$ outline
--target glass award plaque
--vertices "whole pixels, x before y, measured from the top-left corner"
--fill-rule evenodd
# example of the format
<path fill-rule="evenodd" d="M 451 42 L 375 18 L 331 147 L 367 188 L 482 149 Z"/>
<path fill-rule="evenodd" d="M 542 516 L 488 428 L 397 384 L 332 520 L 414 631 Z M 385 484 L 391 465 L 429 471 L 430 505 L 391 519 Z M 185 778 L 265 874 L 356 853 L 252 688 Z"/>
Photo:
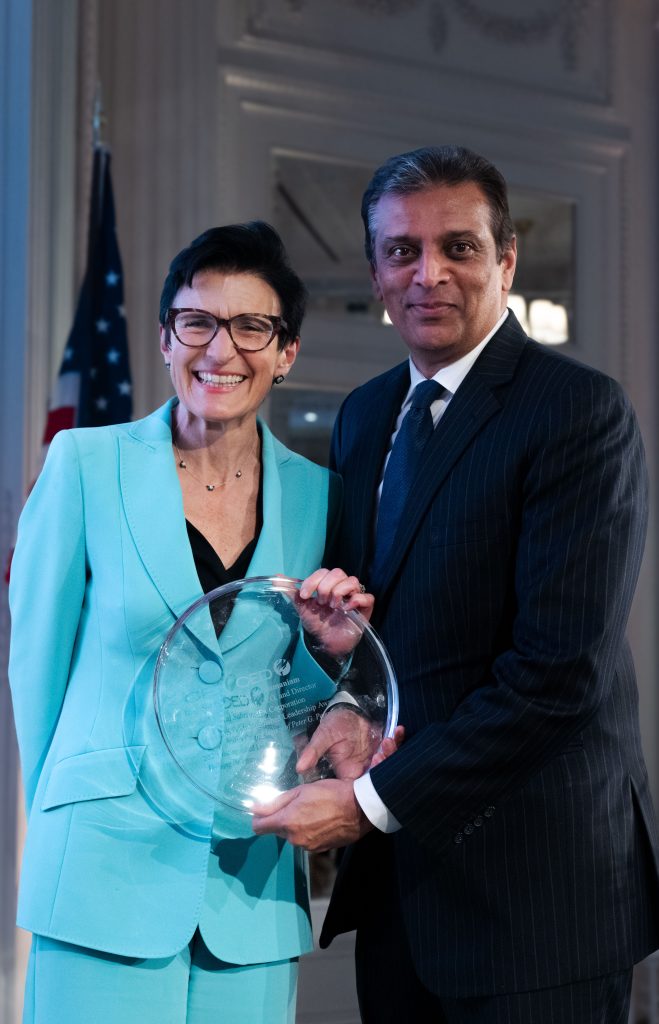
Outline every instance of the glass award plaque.
<path fill-rule="evenodd" d="M 254 803 L 266 803 L 287 789 L 323 778 L 356 777 L 367 769 L 383 738 L 393 735 L 398 716 L 398 695 L 394 672 L 385 649 L 373 629 L 359 613 L 322 605 L 314 598 L 304 601 L 299 596 L 300 581 L 281 576 L 248 578 L 216 589 L 194 603 L 175 623 L 161 647 L 155 671 L 154 697 L 157 722 L 164 743 L 182 777 L 181 782 L 233 812 L 248 813 Z M 296 772 L 297 759 L 323 722 L 318 738 L 325 735 L 331 718 L 332 744 L 303 777 Z"/>

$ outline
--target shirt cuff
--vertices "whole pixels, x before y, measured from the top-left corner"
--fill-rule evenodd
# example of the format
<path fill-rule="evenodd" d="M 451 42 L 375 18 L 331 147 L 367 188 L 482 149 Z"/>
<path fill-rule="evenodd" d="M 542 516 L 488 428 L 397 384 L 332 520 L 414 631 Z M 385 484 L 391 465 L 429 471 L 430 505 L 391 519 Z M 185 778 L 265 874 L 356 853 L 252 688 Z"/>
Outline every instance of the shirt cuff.
<path fill-rule="evenodd" d="M 350 707 L 355 711 L 363 714 L 362 710 L 358 701 L 350 692 L 343 690 L 338 690 L 331 698 L 326 705 L 322 713 L 321 718 L 332 708 L 341 705 Z"/>
<path fill-rule="evenodd" d="M 353 786 L 356 799 L 365 815 L 376 828 L 385 833 L 392 833 L 400 830 L 401 826 L 398 821 L 385 805 L 375 789 L 371 780 L 370 773 L 367 773 L 354 781 Z"/>

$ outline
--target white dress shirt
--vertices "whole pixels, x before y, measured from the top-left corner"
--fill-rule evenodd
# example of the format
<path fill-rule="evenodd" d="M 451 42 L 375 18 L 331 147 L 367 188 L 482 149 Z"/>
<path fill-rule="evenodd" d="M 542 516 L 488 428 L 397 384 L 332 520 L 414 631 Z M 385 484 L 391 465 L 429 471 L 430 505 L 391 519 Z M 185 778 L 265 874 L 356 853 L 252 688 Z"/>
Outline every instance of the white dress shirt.
<path fill-rule="evenodd" d="M 429 407 L 435 428 L 457 390 L 478 357 L 494 334 L 498 331 L 508 315 L 507 308 L 504 313 L 481 343 L 460 359 L 440 369 L 432 378 L 444 386 L 445 392 Z M 368 772 L 354 782 L 355 796 L 363 811 L 374 826 L 384 832 L 394 832 L 401 828 L 400 824 L 387 808 L 377 793 Z M 391 451 L 404 417 L 409 409 L 415 387 L 427 378 L 417 369 L 410 355 L 409 359 L 410 375 L 410 386 L 401 407 L 390 442 L 377 495 L 377 502 L 379 507 L 384 475 Z M 340 694 L 334 699 L 340 702 Z"/>

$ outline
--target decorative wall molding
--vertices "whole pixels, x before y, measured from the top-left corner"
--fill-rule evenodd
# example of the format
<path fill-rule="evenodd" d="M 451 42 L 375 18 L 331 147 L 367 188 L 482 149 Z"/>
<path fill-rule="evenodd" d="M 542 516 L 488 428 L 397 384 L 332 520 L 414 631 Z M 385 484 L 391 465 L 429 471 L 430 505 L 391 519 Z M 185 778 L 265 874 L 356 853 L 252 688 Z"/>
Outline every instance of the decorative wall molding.
<path fill-rule="evenodd" d="M 248 45 L 286 44 L 305 48 L 307 61 L 311 51 L 325 59 L 333 51 L 342 58 L 350 54 L 381 64 L 381 72 L 399 86 L 404 80 L 403 70 L 412 67 L 435 72 L 443 66 L 453 70 L 453 85 L 462 86 L 466 75 L 497 78 L 521 84 L 539 94 L 553 92 L 603 104 L 608 103 L 611 83 L 610 38 L 617 13 L 616 0 L 530 0 L 525 4 L 503 0 L 495 6 L 485 0 L 332 0 L 253 0 L 245 5 L 236 40 Z"/>
<path fill-rule="evenodd" d="M 399 17 L 418 7 L 427 6 L 428 32 L 434 51 L 440 53 L 450 40 L 451 18 L 458 19 L 488 40 L 510 46 L 530 46 L 544 43 L 552 35 L 559 36 L 564 69 L 572 71 L 578 67 L 580 46 L 587 19 L 593 8 L 602 7 L 603 0 L 536 0 L 535 5 L 528 3 L 524 14 L 510 13 L 488 6 L 485 0 L 436 0 L 424 6 L 423 0 L 342 0 L 344 6 L 364 11 L 377 17 Z M 285 0 L 291 12 L 301 13 L 308 4 L 309 0 Z M 262 18 L 268 6 L 261 0 L 260 13 Z M 251 16 L 250 25 L 258 26 L 258 16 Z"/>
<path fill-rule="evenodd" d="M 579 68 L 581 47 L 588 19 L 594 13 L 605 13 L 603 0 L 541 0 L 532 12 L 523 15 L 502 13 L 486 6 L 482 0 L 448 0 L 456 17 L 463 20 L 487 39 L 509 46 L 524 46 L 542 43 L 555 34 L 559 36 L 563 67 L 570 72 Z"/>

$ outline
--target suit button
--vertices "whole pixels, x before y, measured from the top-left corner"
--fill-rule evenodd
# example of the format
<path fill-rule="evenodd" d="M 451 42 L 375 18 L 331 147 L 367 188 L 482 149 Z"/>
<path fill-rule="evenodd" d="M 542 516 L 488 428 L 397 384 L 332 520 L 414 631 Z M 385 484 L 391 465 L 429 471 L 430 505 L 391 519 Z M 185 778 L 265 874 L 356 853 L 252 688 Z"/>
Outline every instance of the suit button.
<path fill-rule="evenodd" d="M 210 660 L 206 660 L 201 663 L 198 668 L 198 674 L 202 682 L 206 684 L 213 684 L 218 682 L 222 676 L 222 670 L 219 664 Z"/>
<path fill-rule="evenodd" d="M 484 819 L 482 815 L 477 815 L 474 820 L 473 823 L 475 827 L 480 827 L 484 824 Z"/>
<path fill-rule="evenodd" d="M 474 825 L 470 823 L 469 823 L 464 826 L 463 831 L 465 835 L 471 835 L 475 830 Z"/>
<path fill-rule="evenodd" d="M 493 806 L 489 806 L 483 812 L 484 816 L 488 818 L 492 817 L 495 811 L 495 807 Z"/>
<path fill-rule="evenodd" d="M 454 837 L 454 842 L 457 844 L 461 844 L 464 840 L 464 836 L 462 832 L 458 832 Z"/>
<path fill-rule="evenodd" d="M 200 731 L 197 738 L 199 744 L 203 749 L 212 750 L 220 746 L 222 742 L 222 731 L 213 726 L 205 726 Z"/>

